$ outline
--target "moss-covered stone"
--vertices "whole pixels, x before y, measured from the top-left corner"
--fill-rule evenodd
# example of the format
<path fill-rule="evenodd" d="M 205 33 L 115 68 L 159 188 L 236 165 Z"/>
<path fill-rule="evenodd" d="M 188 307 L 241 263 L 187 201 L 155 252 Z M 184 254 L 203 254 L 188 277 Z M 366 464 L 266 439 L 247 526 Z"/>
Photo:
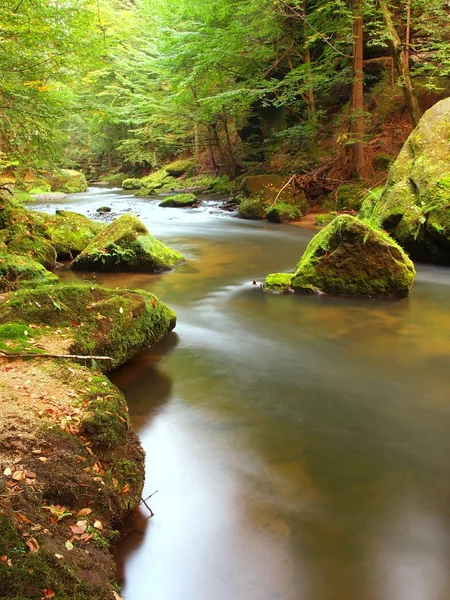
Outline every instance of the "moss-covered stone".
<path fill-rule="evenodd" d="M 57 276 L 46 270 L 44 266 L 27 256 L 22 256 L 11 254 L 0 254 L 0 292 L 6 292 L 17 289 L 24 286 L 31 286 L 41 284 L 50 284 L 57 283 L 59 280 Z"/>
<path fill-rule="evenodd" d="M 188 207 L 192 206 L 198 202 L 197 196 L 193 193 L 177 194 L 166 197 L 158 206 L 165 207 Z"/>
<path fill-rule="evenodd" d="M 173 180 L 172 178 L 166 170 L 165 167 L 157 170 L 142 178 L 141 180 L 147 190 L 155 190 L 160 188 L 166 183 Z"/>
<path fill-rule="evenodd" d="M 176 316 L 168 307 L 152 294 L 139 290 L 113 290 L 90 285 L 57 285 L 33 289 L 20 289 L 0 301 L 0 324 L 15 323 L 47 325 L 56 329 L 66 328 L 72 339 L 70 350 L 72 354 L 109 356 L 113 359 L 98 366 L 105 370 L 118 367 L 143 349 L 152 345 L 175 327 Z"/>
<path fill-rule="evenodd" d="M 43 236 L 30 234 L 27 232 L 15 236 L 8 244 L 8 252 L 29 257 L 43 265 L 47 269 L 52 270 L 55 268 L 57 255 L 55 248 L 49 240 Z"/>
<path fill-rule="evenodd" d="M 311 240 L 296 268 L 292 281 L 292 287 L 296 292 L 305 293 L 319 292 L 340 295 L 395 297 L 399 298 L 407 296 L 413 283 L 415 275 L 414 265 L 401 248 L 388 235 L 349 215 L 342 215 L 334 220 Z"/>
<path fill-rule="evenodd" d="M 439 102 L 425 113 L 416 128 L 406 141 L 397 159 L 390 170 L 385 188 L 371 215 L 371 222 L 384 228 L 417 260 L 450 264 L 450 241 L 448 225 L 450 210 L 450 191 L 448 183 L 450 174 L 450 97 Z"/>
<path fill-rule="evenodd" d="M 293 292 L 292 285 L 292 273 L 275 273 L 267 276 L 264 282 L 263 286 L 264 292 L 276 292 L 274 293 Z"/>
<path fill-rule="evenodd" d="M 71 264 L 71 269 L 106 271 L 160 272 L 172 269 L 183 261 L 182 255 L 151 236 L 143 223 L 133 215 L 122 215 L 97 235 L 92 241 Z"/>
<path fill-rule="evenodd" d="M 276 223 L 282 223 L 296 220 L 300 220 L 302 214 L 300 210 L 297 206 L 288 204 L 282 202 L 278 202 L 266 208 L 265 210 L 268 221 Z"/>
<path fill-rule="evenodd" d="M 317 226 L 318 225 L 323 226 L 327 225 L 333 221 L 337 216 L 337 212 L 332 211 L 334 212 L 328 213 L 317 214 L 315 218 Z"/>
<path fill-rule="evenodd" d="M 132 190 L 138 190 L 143 187 L 144 187 L 144 183 L 141 179 L 133 178 L 128 178 L 124 180 L 123 179 L 122 185 L 123 189 Z"/>
<path fill-rule="evenodd" d="M 263 219 L 267 216 L 265 212 L 266 204 L 262 198 L 248 198 L 241 201 L 239 205 L 238 212 L 238 218 L 257 220 L 258 219 Z"/>
<path fill-rule="evenodd" d="M 57 210 L 54 216 L 44 213 L 32 213 L 34 220 L 41 225 L 45 234 L 50 240 L 56 250 L 58 259 L 63 260 L 71 259 L 83 251 L 99 232 L 105 228 L 104 224 L 95 222 L 83 215 L 71 211 L 61 210 Z"/>
<path fill-rule="evenodd" d="M 181 159 L 164 166 L 164 168 L 169 175 L 173 177 L 177 177 L 181 176 L 185 174 L 189 171 L 192 171 L 195 166 L 195 161 L 191 159 Z"/>
<path fill-rule="evenodd" d="M 88 186 L 85 176 L 82 172 L 69 169 L 61 169 L 52 173 L 50 177 L 51 191 L 69 193 L 75 193 L 84 192 L 87 190 Z"/>
<path fill-rule="evenodd" d="M 242 181 L 242 188 L 246 196 L 252 198 L 258 198 L 262 197 L 267 203 L 272 203 L 277 198 L 278 201 L 292 204 L 295 192 L 293 185 L 286 185 L 288 178 L 283 179 L 281 176 L 277 175 L 267 174 L 268 175 L 245 176 Z"/>

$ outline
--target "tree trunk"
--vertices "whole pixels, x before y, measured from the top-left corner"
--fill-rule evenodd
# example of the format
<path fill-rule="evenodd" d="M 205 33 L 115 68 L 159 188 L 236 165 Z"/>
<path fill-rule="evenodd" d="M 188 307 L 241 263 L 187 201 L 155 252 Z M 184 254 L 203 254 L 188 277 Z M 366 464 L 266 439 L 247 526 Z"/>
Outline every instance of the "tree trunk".
<path fill-rule="evenodd" d="M 416 126 L 422 115 L 418 100 L 414 90 L 410 74 L 409 65 L 409 38 L 407 44 L 402 44 L 400 37 L 395 27 L 389 7 L 386 0 L 378 0 L 388 34 L 393 57 L 394 67 L 404 93 L 406 105 L 408 109 L 413 125 Z M 407 28 L 407 39 L 410 35 L 410 24 Z M 408 14 L 410 14 L 410 5 L 408 1 Z"/>
<path fill-rule="evenodd" d="M 353 0 L 353 85 L 351 115 L 351 131 L 353 139 L 352 149 L 354 162 L 354 168 L 357 176 L 361 178 L 363 174 L 364 164 L 364 135 L 363 72 L 363 23 L 362 0 Z"/>
<path fill-rule="evenodd" d="M 305 48 L 304 55 L 304 59 L 306 67 L 308 78 L 308 84 L 309 86 L 306 95 L 308 107 L 311 117 L 314 119 L 316 115 L 315 99 L 314 95 L 314 91 L 312 81 L 311 55 L 307 38 L 307 0 L 303 0 L 303 31 Z"/>

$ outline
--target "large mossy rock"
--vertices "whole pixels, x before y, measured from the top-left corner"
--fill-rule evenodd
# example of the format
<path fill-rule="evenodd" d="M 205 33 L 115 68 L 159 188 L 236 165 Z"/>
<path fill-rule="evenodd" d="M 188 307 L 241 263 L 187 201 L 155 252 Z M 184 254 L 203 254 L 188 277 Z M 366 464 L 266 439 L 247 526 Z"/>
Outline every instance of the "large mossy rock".
<path fill-rule="evenodd" d="M 247 198 L 242 200 L 238 208 L 238 218 L 253 220 L 264 219 L 266 216 L 265 208 L 266 208 L 265 202 L 260 198 Z"/>
<path fill-rule="evenodd" d="M 176 207 L 181 208 L 186 207 L 190 207 L 198 202 L 197 196 L 193 193 L 184 193 L 180 194 L 175 194 L 167 197 L 158 205 L 161 207 Z"/>
<path fill-rule="evenodd" d="M 97 235 L 92 241 L 71 264 L 71 268 L 81 270 L 115 271 L 158 272 L 169 270 L 184 261 L 183 256 L 178 252 L 168 247 L 150 235 L 144 224 L 136 217 L 132 215 L 122 215 Z"/>
<path fill-rule="evenodd" d="M 133 178 L 128 178 L 124 180 L 123 179 L 122 185 L 123 189 L 130 190 L 137 190 L 143 187 L 144 185 L 143 181 L 141 179 Z"/>
<path fill-rule="evenodd" d="M 191 159 L 181 159 L 164 166 L 164 168 L 170 176 L 175 177 L 179 177 L 185 174 L 189 171 L 192 171 L 195 166 L 195 161 Z"/>
<path fill-rule="evenodd" d="M 84 192 L 87 190 L 88 186 L 85 176 L 82 172 L 69 169 L 61 169 L 52 173 L 50 178 L 51 190 L 55 192 L 74 193 Z"/>
<path fill-rule="evenodd" d="M 105 370 L 115 368 L 124 363 L 141 350 L 154 344 L 175 327 L 176 319 L 174 312 L 152 294 L 141 290 L 113 290 L 90 285 L 58 285 L 29 289 L 21 289 L 2 298 L 0 302 L 0 324 L 12 323 L 37 324 L 58 329 L 63 328 L 71 338 L 70 352 L 79 355 L 96 355 L 109 356 L 113 360 L 97 366 Z"/>
<path fill-rule="evenodd" d="M 375 204 L 370 221 L 380 225 L 389 232 L 414 259 L 450 265 L 450 97 L 439 102 L 424 114 L 416 128 L 408 138 L 390 171 L 386 185 L 379 201 Z"/>
<path fill-rule="evenodd" d="M 33 212 L 29 211 L 37 223 L 42 226 L 44 235 L 46 235 L 55 248 L 58 259 L 63 260 L 71 259 L 81 253 L 94 238 L 98 233 L 105 229 L 105 224 L 95 222 L 83 215 L 71 211 L 61 210 L 57 210 L 55 215 Z"/>
<path fill-rule="evenodd" d="M 402 298 L 407 296 L 414 281 L 415 273 L 414 265 L 399 245 L 386 234 L 349 215 L 341 215 L 313 237 L 296 267 L 289 286 L 297 293 L 322 293 L 351 296 L 386 297 Z M 274 274 L 266 279 L 265 290 L 273 290 Z M 279 287 L 287 288 L 287 280 L 278 279 Z"/>
<path fill-rule="evenodd" d="M 59 280 L 57 276 L 46 270 L 44 266 L 38 262 L 27 256 L 21 256 L 13 254 L 0 254 L 0 293 L 16 290 L 21 287 L 45 284 L 57 284 Z"/>

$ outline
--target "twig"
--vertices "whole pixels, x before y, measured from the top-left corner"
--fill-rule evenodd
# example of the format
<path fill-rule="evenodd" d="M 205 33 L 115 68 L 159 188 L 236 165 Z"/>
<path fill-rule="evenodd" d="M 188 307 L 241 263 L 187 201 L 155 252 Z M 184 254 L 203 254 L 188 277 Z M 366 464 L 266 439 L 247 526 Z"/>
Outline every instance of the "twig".
<path fill-rule="evenodd" d="M 157 490 L 154 492 L 146 498 L 142 498 L 140 504 L 142 504 L 143 503 L 149 511 L 150 513 L 150 517 L 154 517 L 154 513 L 150 507 L 147 503 L 147 499 L 148 501 L 153 495 L 157 493 L 158 490 Z"/>
<path fill-rule="evenodd" d="M 48 353 L 19 353 L 9 352 L 5 350 L 0 350 L 0 358 L 59 358 L 63 359 L 96 360 L 107 360 L 111 361 L 114 360 L 110 357 L 103 356 L 81 355 L 64 355 Z"/>
<path fill-rule="evenodd" d="M 275 199 L 271 205 L 272 208 L 276 203 L 279 197 L 286 187 L 294 180 L 296 176 L 294 174 L 287 182 L 279 191 Z"/>

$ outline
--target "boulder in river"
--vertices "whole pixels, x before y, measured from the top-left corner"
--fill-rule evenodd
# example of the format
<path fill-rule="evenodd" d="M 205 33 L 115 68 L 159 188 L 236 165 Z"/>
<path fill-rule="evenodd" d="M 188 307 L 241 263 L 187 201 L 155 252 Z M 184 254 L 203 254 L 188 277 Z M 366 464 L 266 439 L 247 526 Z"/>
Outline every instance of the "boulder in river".
<path fill-rule="evenodd" d="M 405 143 L 397 159 L 390 170 L 387 182 L 381 197 L 375 205 L 370 218 L 372 222 L 380 225 L 391 234 L 414 259 L 450 265 L 450 97 L 437 103 L 425 113 L 414 130 Z"/>
<path fill-rule="evenodd" d="M 297 206 L 291 204 L 287 204 L 283 202 L 276 202 L 276 203 L 268 207 L 265 211 L 267 218 L 269 222 L 279 223 L 283 223 L 291 221 L 300 220 L 302 214 L 300 210 Z"/>
<path fill-rule="evenodd" d="M 71 264 L 71 269 L 84 270 L 112 271 L 160 272 L 170 270 L 184 261 L 183 256 L 178 252 L 166 246 L 151 236 L 144 224 L 136 217 L 132 215 L 122 215 L 97 235 L 92 241 Z"/>
<path fill-rule="evenodd" d="M 159 205 L 161 207 L 176 207 L 181 208 L 186 207 L 190 207 L 198 202 L 197 196 L 193 193 L 182 193 L 178 194 L 174 194 L 165 198 Z"/>
<path fill-rule="evenodd" d="M 137 190 L 143 187 L 144 185 L 143 181 L 141 179 L 133 178 L 128 178 L 124 180 L 123 179 L 122 185 L 123 189 L 130 190 Z"/>
<path fill-rule="evenodd" d="M 297 293 L 322 293 L 351 296 L 386 297 L 402 298 L 408 295 L 414 281 L 415 273 L 414 265 L 400 246 L 385 233 L 378 230 L 350 215 L 339 216 L 313 237 L 297 265 L 289 286 Z M 266 278 L 265 291 L 273 291 L 274 274 Z M 288 278 L 279 281 L 288 288 Z"/>

